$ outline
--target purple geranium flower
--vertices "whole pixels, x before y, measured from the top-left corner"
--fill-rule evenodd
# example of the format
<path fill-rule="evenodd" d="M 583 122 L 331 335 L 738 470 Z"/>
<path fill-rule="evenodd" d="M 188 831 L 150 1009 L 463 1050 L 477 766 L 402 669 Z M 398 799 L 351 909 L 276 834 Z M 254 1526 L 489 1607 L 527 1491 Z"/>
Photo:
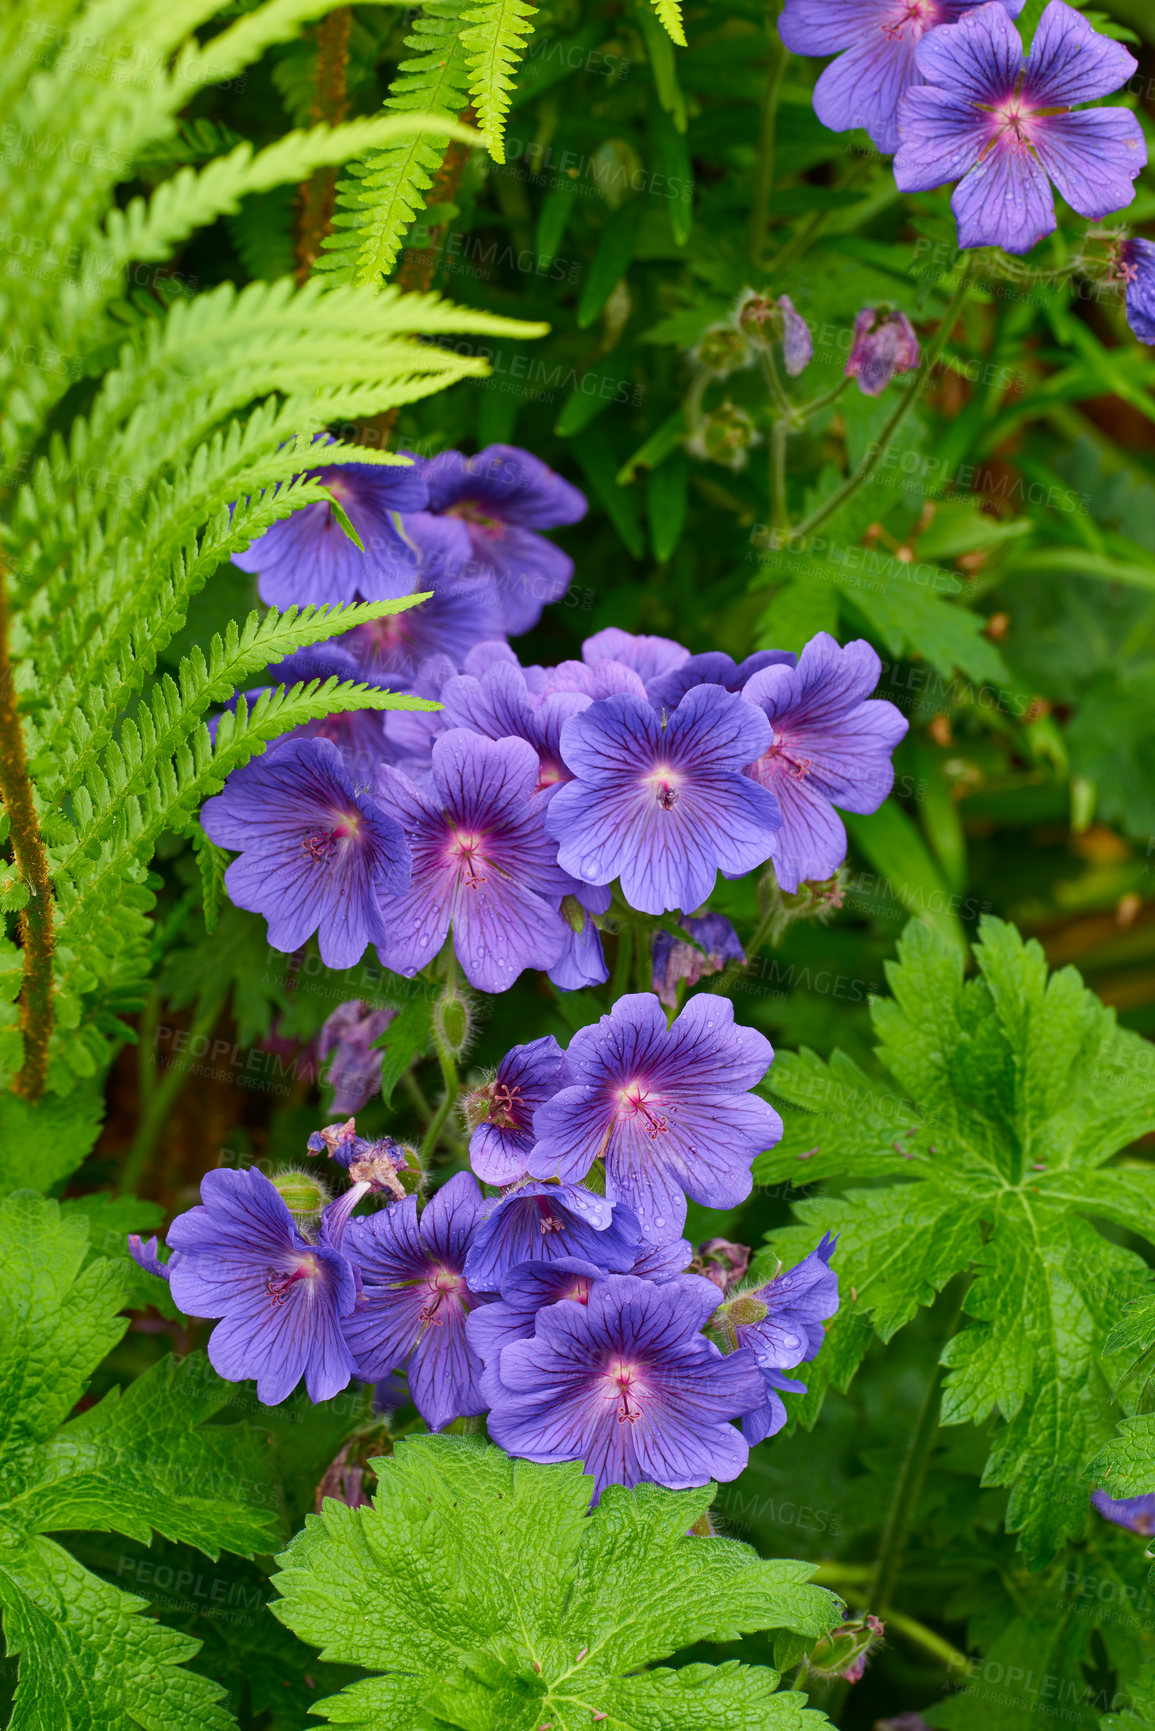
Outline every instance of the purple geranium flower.
<path fill-rule="evenodd" d="M 343 1114 L 356 1113 L 380 1090 L 384 1053 L 374 1046 L 398 1013 L 393 1007 L 375 1008 L 359 1000 L 351 1000 L 340 1005 L 326 1020 L 321 1029 L 318 1041 L 318 1055 L 321 1060 L 332 1057 L 326 1079 L 334 1091 L 332 1111 Z"/>
<path fill-rule="evenodd" d="M 577 1185 L 562 1185 L 526 1180 L 489 1205 L 486 1217 L 475 1230 L 465 1265 L 465 1275 L 473 1291 L 497 1292 L 504 1274 L 521 1263 L 575 1256 L 589 1261 L 602 1271 L 627 1272 L 632 1268 L 640 1238 L 638 1223 L 631 1212 Z"/>
<path fill-rule="evenodd" d="M 1155 1492 L 1129 1498 L 1113 1499 L 1105 1489 L 1097 1489 L 1092 1494 L 1091 1501 L 1098 1513 L 1106 1520 L 1129 1529 L 1144 1536 L 1155 1534 Z"/>
<path fill-rule="evenodd" d="M 549 969 L 549 979 L 561 991 L 575 991 L 602 984 L 609 978 L 597 917 L 606 914 L 613 902 L 610 886 L 574 885 L 573 894 L 562 903 L 568 930 L 567 944 L 560 959 Z"/>
<path fill-rule="evenodd" d="M 814 111 L 823 124 L 837 133 L 864 126 L 879 150 L 889 154 L 899 148 L 898 107 L 907 89 L 922 82 L 915 51 L 927 31 L 954 22 L 982 0 L 787 0 L 778 25 L 782 42 L 790 51 L 807 56 L 839 55 L 819 78 L 814 94 Z M 1016 16 L 1026 0 L 1000 0 L 1009 15 Z"/>
<path fill-rule="evenodd" d="M 307 477 L 322 482 L 341 506 L 362 540 L 364 553 L 350 540 L 327 502 L 315 502 L 276 523 L 243 552 L 232 554 L 232 562 L 244 571 L 257 574 L 260 598 L 280 609 L 291 605 L 352 603 L 358 596 L 367 600 L 395 599 L 414 591 L 417 569 L 399 533 L 397 513 L 424 511 L 428 501 L 428 487 L 419 467 L 406 465 L 344 464 L 308 470 Z"/>
<path fill-rule="evenodd" d="M 704 995 L 692 999 L 670 1026 L 657 999 L 649 994 L 630 994 L 619 999 L 611 1013 L 574 1034 L 566 1057 L 573 1080 L 535 1113 L 536 1145 L 528 1159 L 531 1174 L 578 1183 L 596 1159 L 604 1159 L 608 1200 L 626 1204 L 638 1217 L 644 1237 L 652 1241 L 677 1236 L 686 1217 L 685 1196 L 711 1208 L 733 1208 L 751 1193 L 750 1168 L 755 1157 L 778 1142 L 783 1126 L 772 1106 L 749 1092 L 763 1077 L 774 1055 L 768 1040 L 758 1031 L 734 1024 L 733 1007 L 725 998 Z"/>
<path fill-rule="evenodd" d="M 750 798 L 750 781 L 739 772 L 767 750 L 771 737 L 764 719 L 748 702 L 716 685 L 702 685 L 689 691 L 671 714 L 661 714 L 642 699 L 626 695 L 600 700 L 566 722 L 562 732 L 562 755 L 576 779 L 559 788 L 551 799 L 545 825 L 559 843 L 559 864 L 580 881 L 604 886 L 618 876 L 630 906 L 652 914 L 703 904 L 714 887 L 718 868 L 738 876 L 768 859 L 781 814 L 773 797 Z"/>
<path fill-rule="evenodd" d="M 1155 344 L 1155 243 L 1135 236 L 1120 245 L 1117 271 L 1120 278 L 1125 284 L 1126 309 L 1129 325 L 1136 337 L 1145 344 Z"/>
<path fill-rule="evenodd" d="M 605 1273 L 594 1264 L 579 1258 L 565 1257 L 552 1261 L 524 1262 L 510 1269 L 501 1277 L 500 1298 L 472 1312 L 466 1323 L 468 1343 L 487 1368 L 481 1380 L 482 1392 L 490 1406 L 500 1397 L 501 1387 L 498 1366 L 502 1349 L 514 1340 L 532 1338 L 538 1312 L 545 1306 L 568 1300 L 586 1304 L 592 1284 Z"/>
<path fill-rule="evenodd" d="M 208 1342 L 208 1358 L 221 1376 L 232 1382 L 256 1378 L 258 1399 L 272 1406 L 287 1398 L 303 1375 L 310 1400 L 325 1401 L 346 1387 L 356 1367 L 342 1336 L 342 1320 L 352 1313 L 356 1292 L 355 1275 L 341 1245 L 349 1213 L 364 1188 L 358 1187 L 324 1210 L 317 1243 L 303 1236 L 275 1186 L 255 1166 L 248 1171 L 218 1170 L 207 1173 L 201 1184 L 202 1204 L 176 1217 L 166 1236 L 174 1253 L 166 1269 L 175 1303 L 187 1315 L 220 1319 Z"/>
<path fill-rule="evenodd" d="M 992 0 L 923 39 L 917 50 L 917 66 L 928 84 L 906 92 L 900 114 L 901 144 L 894 162 L 896 182 L 903 192 L 924 191 L 958 180 L 952 199 L 961 248 L 999 245 L 1012 254 L 1024 254 L 1057 226 L 1050 180 L 1079 215 L 1098 220 L 1133 201 L 1133 182 L 1147 161 L 1147 146 L 1137 117 L 1121 108 L 1073 111 L 1073 106 L 1114 92 L 1135 72 L 1137 61 L 1121 44 L 1096 32 L 1085 18 L 1063 0 L 1049 0 L 1026 61 L 1020 36 L 1003 6 Z"/>
<path fill-rule="evenodd" d="M 470 1092 L 464 1105 L 470 1129 L 469 1160 L 477 1176 L 487 1183 L 506 1186 L 526 1176 L 528 1156 L 534 1144 L 533 1115 L 568 1079 L 565 1056 L 553 1035 L 545 1035 L 531 1042 L 513 1047 L 501 1060 L 493 1080 Z"/>
<path fill-rule="evenodd" d="M 702 950 L 662 930 L 654 936 L 652 975 L 653 988 L 664 1005 L 676 1009 L 679 983 L 684 982 L 690 988 L 707 973 L 719 973 L 729 961 L 745 962 L 745 956 L 741 943 L 731 923 L 718 913 L 707 913 L 699 917 L 679 917 L 679 925 L 701 945 Z"/>
<path fill-rule="evenodd" d="M 299 948 L 318 930 L 321 958 L 327 967 L 347 968 L 359 961 L 369 941 L 383 947 L 390 936 L 377 898 L 401 895 L 410 882 L 410 849 L 400 825 L 367 795 L 354 793 L 336 746 L 328 740 L 290 740 L 231 773 L 223 793 L 206 801 L 201 813 L 202 826 L 214 844 L 241 852 L 225 871 L 225 886 L 234 905 L 266 916 L 269 944 L 288 953 Z"/>
<path fill-rule="evenodd" d="M 484 1206 L 476 1180 L 469 1173 L 457 1173 L 439 1190 L 418 1218 L 416 1199 L 410 1197 L 368 1217 L 352 1222 L 346 1237 L 346 1251 L 359 1268 L 363 1290 L 354 1313 L 344 1321 L 344 1335 L 360 1376 L 376 1382 L 408 1361 L 409 1393 L 430 1430 L 439 1430 L 457 1417 L 477 1415 L 486 1409 L 478 1385 L 483 1365 L 466 1340 L 466 1316 L 482 1301 L 463 1277 L 467 1248 Z"/>
<path fill-rule="evenodd" d="M 501 629 L 501 606 L 493 582 L 481 577 L 465 578 L 435 577 L 426 582 L 422 573 L 419 587 L 431 590 L 426 600 L 398 613 L 374 620 L 344 635 L 340 643 L 351 652 L 364 675 L 398 690 L 427 685 L 438 674 L 442 658 L 447 658 L 456 670 L 461 668 L 473 644 L 495 636 Z"/>
<path fill-rule="evenodd" d="M 584 641 L 582 648 L 582 661 L 587 667 L 594 668 L 601 662 L 619 663 L 637 674 L 644 684 L 681 666 L 689 657 L 690 651 L 674 641 L 660 636 L 630 634 L 616 627 L 607 627 Z"/>
<path fill-rule="evenodd" d="M 452 450 L 425 462 L 421 471 L 429 493 L 428 512 L 406 518 L 405 533 L 420 555 L 421 569 L 431 571 L 435 579 L 481 580 L 496 585 L 505 630 L 516 635 L 535 626 L 545 605 L 563 596 L 573 575 L 573 559 L 536 531 L 574 523 L 589 509 L 584 495 L 530 452 L 497 443 L 469 459 Z"/>
<path fill-rule="evenodd" d="M 902 312 L 865 308 L 855 321 L 853 346 L 845 368 L 845 375 L 857 379 L 862 394 L 873 397 L 880 395 L 896 374 L 909 372 L 919 366 L 920 346 L 910 320 Z"/>
<path fill-rule="evenodd" d="M 882 666 L 875 651 L 862 639 L 840 647 L 828 633 L 818 633 L 803 649 L 797 668 L 773 667 L 756 674 L 744 689 L 744 699 L 760 707 L 773 725 L 773 745 L 750 766 L 749 774 L 776 794 L 782 811 L 782 827 L 773 835 L 771 848 L 778 884 L 793 894 L 803 879 L 820 881 L 831 876 L 846 856 L 846 833 L 832 806 L 858 813 L 874 813 L 894 785 L 891 752 L 907 731 L 908 723 L 895 706 L 884 700 L 865 701 L 877 683 Z"/>
<path fill-rule="evenodd" d="M 678 1238 L 650 1243 L 644 1239 L 640 1244 L 629 1273 L 659 1284 L 677 1277 L 690 1268 L 693 1255 L 692 1247 L 686 1238 Z"/>
<path fill-rule="evenodd" d="M 743 1435 L 752 1447 L 784 1426 L 787 1415 L 779 1390 L 806 1393 L 806 1385 L 783 1377 L 780 1372 L 815 1358 L 824 1341 L 823 1323 L 837 1312 L 839 1305 L 837 1274 L 827 1266 L 837 1240 L 827 1233 L 817 1248 L 799 1264 L 747 1295 L 768 1307 L 764 1319 L 750 1324 L 736 1324 L 734 1331 L 739 1346 L 751 1349 L 766 1382 L 766 1399 L 758 1410 L 746 1414 L 742 1421 Z"/>
<path fill-rule="evenodd" d="M 464 729 L 453 729 L 435 741 L 432 752 L 432 791 L 422 791 L 404 773 L 388 767 L 379 771 L 375 792 L 382 807 L 401 822 L 410 839 L 414 861 L 412 887 L 381 898 L 389 933 L 379 952 L 386 967 L 410 977 L 434 957 L 452 927 L 454 948 L 472 987 L 494 993 L 506 990 L 523 969 L 552 967 L 564 951 L 568 927 L 558 908 L 570 882 L 556 864 L 555 850 L 544 830 L 545 804 L 534 793 L 539 767 L 536 753 L 523 739 L 492 741 Z"/>
<path fill-rule="evenodd" d="M 687 691 L 698 685 L 718 685 L 731 692 L 739 692 L 754 673 L 768 666 L 780 664 L 794 666 L 798 658 L 793 652 L 771 650 L 754 652 L 739 663 L 723 651 L 711 651 L 691 656 L 674 669 L 650 680 L 646 686 L 647 695 L 656 706 L 675 708 Z"/>
<path fill-rule="evenodd" d="M 652 1482 L 674 1489 L 734 1479 L 747 1463 L 748 1447 L 729 1421 L 755 1409 L 764 1400 L 762 1380 L 752 1355 L 741 1351 L 726 1357 L 699 1332 L 717 1304 L 717 1291 L 710 1283 L 687 1277 L 660 1286 L 629 1275 L 611 1275 L 592 1284 L 586 1303 L 559 1302 L 538 1311 L 533 1338 L 513 1341 L 501 1350 L 488 1429 L 492 1439 L 511 1454 L 543 1463 L 579 1460 L 595 1480 L 595 1501 L 607 1485 Z"/>
<path fill-rule="evenodd" d="M 556 691 L 535 697 L 530 691 L 524 671 L 515 663 L 495 659 L 480 677 L 467 673 L 451 678 L 440 690 L 445 722 L 450 727 L 465 727 L 492 739 L 517 738 L 526 740 L 539 756 L 538 791 L 571 778 L 561 756 L 561 731 L 566 720 L 590 707 L 591 697 L 576 691 Z"/>

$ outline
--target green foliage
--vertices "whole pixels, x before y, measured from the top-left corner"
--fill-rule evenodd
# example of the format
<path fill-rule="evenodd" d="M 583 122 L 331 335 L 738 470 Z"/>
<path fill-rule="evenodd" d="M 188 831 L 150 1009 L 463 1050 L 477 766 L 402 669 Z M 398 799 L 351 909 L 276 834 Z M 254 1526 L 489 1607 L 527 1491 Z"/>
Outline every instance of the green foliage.
<path fill-rule="evenodd" d="M 893 998 L 872 1003 L 878 1057 L 893 1080 L 883 1085 L 839 1054 L 826 1064 L 809 1052 L 776 1060 L 770 1085 L 793 1108 L 782 1144 L 757 1164 L 762 1181 L 814 1179 L 870 1179 L 873 1185 L 798 1203 L 803 1225 L 774 1236 L 776 1255 L 802 1254 L 820 1230 L 842 1233 L 841 1277 L 852 1298 L 831 1325 L 821 1362 L 825 1377 L 845 1387 L 874 1332 L 887 1341 L 959 1273 L 972 1273 L 961 1299 L 965 1325 L 945 1345 L 944 1423 L 984 1423 L 998 1413 L 984 1483 L 1011 1487 L 1006 1523 L 1033 1559 L 1044 1562 L 1084 1526 L 1090 1484 L 1085 1464 L 1108 1435 L 1113 1416 L 1100 1359 L 1108 1329 L 1146 1279 L 1142 1258 L 1094 1228 L 1103 1221 L 1146 1235 L 1155 1197 L 1149 1170 L 1107 1164 L 1120 1149 L 1155 1126 L 1155 1055 L 1084 987 L 1073 968 L 1048 976 L 1042 950 L 998 919 L 981 923 L 976 977 L 964 981 L 961 957 L 918 924 L 910 927 L 888 972 Z"/>
<path fill-rule="evenodd" d="M 20 1658 L 12 1731 L 36 1731 L 49 1724 L 73 1731 L 133 1731 L 140 1726 L 173 1727 L 175 1731 L 224 1731 L 235 1722 L 217 1703 L 221 1688 L 183 1668 L 198 1644 L 143 1619 L 144 1602 L 87 1572 L 49 1533 L 96 1529 L 146 1541 L 154 1529 L 214 1557 L 225 1547 L 246 1555 L 269 1548 L 277 1530 L 257 1437 L 243 1427 L 210 1424 L 230 1393 L 200 1355 L 161 1361 L 123 1392 L 114 1387 L 97 1403 L 69 1418 L 95 1367 L 120 1337 L 127 1323 L 117 1313 L 127 1294 L 118 1264 L 90 1253 L 88 1219 L 23 1190 L 0 1205 L 0 1534 L 0 1596 L 9 1653 Z"/>
<path fill-rule="evenodd" d="M 537 9 L 525 0 L 480 0 L 461 13 L 461 23 L 469 27 L 462 31 L 461 40 L 468 64 L 470 93 L 491 153 L 498 163 L 505 161 L 504 128 L 513 92 L 513 76 L 533 27 L 531 21 Z"/>
<path fill-rule="evenodd" d="M 382 1673 L 350 1686 L 320 1706 L 329 1722 L 392 1728 L 455 1726 L 465 1731 L 525 1731 L 549 1721 L 558 1731 L 577 1731 L 600 1713 L 615 1731 L 646 1731 L 668 1723 L 727 1731 L 753 1726 L 817 1725 L 800 1694 L 777 1692 L 777 1673 L 732 1662 L 670 1670 L 650 1667 L 696 1641 L 731 1641 L 747 1630 L 777 1627 L 817 1637 L 838 1622 L 839 1606 L 828 1592 L 805 1584 L 812 1570 L 807 1564 L 763 1561 L 733 1540 L 693 1537 L 687 1530 L 709 1505 L 716 1487 L 673 1494 L 650 1486 L 607 1489 L 593 1515 L 587 1515 L 591 1483 L 576 1465 L 543 1468 L 461 1439 L 410 1438 L 389 1458 L 374 1462 L 380 1477 L 374 1508 L 351 1510 L 330 1499 L 280 1559 L 278 1617 L 329 1657 Z"/>

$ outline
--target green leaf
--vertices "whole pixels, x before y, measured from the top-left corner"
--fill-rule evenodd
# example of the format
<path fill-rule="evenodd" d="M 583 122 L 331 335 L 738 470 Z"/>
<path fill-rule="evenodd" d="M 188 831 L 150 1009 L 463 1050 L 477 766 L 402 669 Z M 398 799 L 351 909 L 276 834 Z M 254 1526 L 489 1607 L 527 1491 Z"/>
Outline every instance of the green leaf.
<path fill-rule="evenodd" d="M 687 1530 L 708 1506 L 716 1488 L 674 1493 L 649 1485 L 609 1488 L 590 1515 L 590 1483 L 577 1463 L 549 1468 L 511 1459 L 496 1449 L 444 1436 L 402 1440 L 393 1457 L 373 1463 L 381 1478 L 374 1506 L 353 1510 L 329 1500 L 280 1559 L 278 1617 L 324 1656 L 383 1672 L 317 1707 L 332 1723 L 371 1723 L 380 1731 L 443 1723 L 474 1731 L 584 1730 L 599 1713 L 615 1731 L 655 1731 L 672 1724 L 721 1731 L 816 1722 L 799 1694 L 777 1693 L 778 1673 L 757 1667 L 696 1665 L 674 1672 L 644 1668 L 697 1641 L 731 1641 L 747 1630 L 787 1627 L 815 1637 L 838 1622 L 839 1602 L 807 1582 L 811 1564 L 763 1560 L 735 1541 L 691 1536 Z"/>
<path fill-rule="evenodd" d="M 592 262 L 582 288 L 577 311 L 577 321 L 580 328 L 588 328 L 601 312 L 616 286 L 629 268 L 638 242 L 640 225 L 637 209 L 628 202 L 610 216 L 603 227 Z"/>
<path fill-rule="evenodd" d="M 955 906 L 961 899 L 952 895 L 941 870 L 914 823 L 893 797 L 871 815 L 847 813 L 844 820 L 854 843 L 886 881 L 897 901 L 953 946 L 965 953 L 966 941 Z"/>
<path fill-rule="evenodd" d="M 79 1090 L 63 1099 L 48 1097 L 33 1105 L 19 1096 L 6 1092 L 0 1093 L 0 1197 L 16 1189 L 35 1188 L 46 1192 L 59 1184 L 81 1165 L 98 1138 L 104 1114 L 103 1100 L 97 1095 Z"/>
<path fill-rule="evenodd" d="M 647 514 L 650 528 L 650 540 L 655 559 L 662 564 L 667 563 L 676 550 L 685 527 L 688 505 L 688 463 L 683 453 L 677 453 L 649 471 L 646 493 Z"/>
<path fill-rule="evenodd" d="M 505 161 L 504 128 L 513 92 L 513 77 L 532 29 L 537 9 L 526 0 L 482 0 L 461 14 L 462 29 L 460 39 L 468 62 L 470 92 L 492 156 L 499 164 Z"/>
<path fill-rule="evenodd" d="M 1100 1717 L 1100 1731 L 1150 1731 L 1155 1725 L 1155 1660 L 1149 1660 L 1135 1677 L 1124 1681 L 1124 1692 L 1128 1699 L 1128 1704 L 1120 1714 L 1108 1714 Z"/>

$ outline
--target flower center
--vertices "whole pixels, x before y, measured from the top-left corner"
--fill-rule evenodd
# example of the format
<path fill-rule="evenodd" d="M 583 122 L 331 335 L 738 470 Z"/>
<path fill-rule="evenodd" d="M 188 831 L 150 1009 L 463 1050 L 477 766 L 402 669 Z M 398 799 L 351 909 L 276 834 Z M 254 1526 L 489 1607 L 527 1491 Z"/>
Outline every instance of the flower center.
<path fill-rule="evenodd" d="M 548 1198 L 540 1197 L 535 1199 L 538 1205 L 540 1230 L 543 1237 L 562 1232 L 566 1229 L 566 1222 L 558 1215 L 554 1213 Z"/>
<path fill-rule="evenodd" d="M 448 1302 L 460 1296 L 464 1281 L 460 1275 L 439 1266 L 431 1273 L 426 1282 L 430 1296 L 419 1314 L 423 1325 L 441 1326 L 446 1312 L 442 1307 Z"/>
<path fill-rule="evenodd" d="M 284 1274 L 271 1267 L 267 1268 L 265 1291 L 271 1302 L 272 1306 L 277 1307 L 285 1303 L 292 1287 L 299 1280 L 316 1278 L 319 1271 L 315 1259 L 311 1256 L 305 1256 L 290 1273 Z"/>
<path fill-rule="evenodd" d="M 448 508 L 445 514 L 464 521 L 491 538 L 496 538 L 504 532 L 505 525 L 500 519 L 492 515 L 480 502 L 473 500 L 460 500 Z"/>
<path fill-rule="evenodd" d="M 647 1103 L 649 1096 L 645 1084 L 633 1079 L 617 1092 L 620 1112 L 631 1119 L 641 1118 L 646 1132 L 654 1140 L 661 1133 L 668 1132 L 668 1115 L 656 1111 Z"/>
<path fill-rule="evenodd" d="M 520 1085 L 509 1085 L 496 1079 L 490 1086 L 490 1107 L 487 1120 L 499 1128 L 511 1128 L 518 1127 L 518 1112 L 522 1105 Z"/>
<path fill-rule="evenodd" d="M 917 42 L 933 24 L 940 21 L 940 9 L 939 0 L 901 0 L 893 15 L 881 27 L 884 35 L 893 41 L 901 42 L 909 30 L 912 41 Z"/>
<path fill-rule="evenodd" d="M 320 830 L 306 835 L 302 841 L 302 849 L 308 857 L 317 863 L 325 863 L 330 859 L 341 841 L 349 837 L 357 838 L 360 828 L 360 812 L 333 813 L 334 827 L 330 830 Z"/>
<path fill-rule="evenodd" d="M 607 1370 L 607 1380 L 616 1392 L 618 1424 L 635 1423 L 641 1415 L 641 1406 L 638 1398 L 641 1391 L 641 1380 L 638 1366 L 620 1361 L 614 1361 Z"/>
<path fill-rule="evenodd" d="M 454 864 L 467 888 L 477 888 L 485 882 L 485 873 L 480 868 L 485 864 L 482 852 L 483 836 L 455 830 L 448 850 L 450 863 Z"/>
<path fill-rule="evenodd" d="M 811 771 L 812 760 L 797 753 L 780 734 L 757 764 L 765 773 L 761 780 L 770 775 L 783 773 L 798 781 L 804 780 Z"/>
<path fill-rule="evenodd" d="M 656 802 L 661 810 L 670 811 L 679 799 L 678 779 L 676 773 L 667 765 L 658 765 L 645 778 L 645 785 L 652 790 Z"/>

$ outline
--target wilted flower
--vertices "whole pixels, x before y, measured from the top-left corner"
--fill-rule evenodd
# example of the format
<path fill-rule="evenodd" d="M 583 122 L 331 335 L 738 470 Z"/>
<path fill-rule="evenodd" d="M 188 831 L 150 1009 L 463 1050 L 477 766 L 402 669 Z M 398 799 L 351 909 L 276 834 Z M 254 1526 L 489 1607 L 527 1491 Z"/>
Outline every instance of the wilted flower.
<path fill-rule="evenodd" d="M 918 339 L 907 316 L 901 312 L 865 308 L 855 321 L 853 346 L 845 368 L 846 376 L 856 378 L 863 394 L 872 397 L 880 395 L 896 374 L 909 372 L 918 366 L 920 355 Z"/>
<path fill-rule="evenodd" d="M 334 1092 L 332 1110 L 342 1114 L 357 1113 L 380 1089 L 384 1052 L 373 1048 L 398 1013 L 390 1006 L 376 1008 L 359 1000 L 352 1000 L 339 1005 L 322 1026 L 318 1040 L 318 1055 L 321 1060 L 331 1058 L 326 1079 Z"/>
<path fill-rule="evenodd" d="M 661 930 L 655 934 L 653 945 L 652 984 L 658 998 L 669 1008 L 676 1008 L 680 983 L 691 987 L 707 974 L 718 973 L 731 961 L 745 962 L 745 955 L 737 934 L 729 921 L 719 914 L 707 913 L 699 917 L 682 916 L 678 923 L 702 948 L 697 948 L 672 934 Z"/>

